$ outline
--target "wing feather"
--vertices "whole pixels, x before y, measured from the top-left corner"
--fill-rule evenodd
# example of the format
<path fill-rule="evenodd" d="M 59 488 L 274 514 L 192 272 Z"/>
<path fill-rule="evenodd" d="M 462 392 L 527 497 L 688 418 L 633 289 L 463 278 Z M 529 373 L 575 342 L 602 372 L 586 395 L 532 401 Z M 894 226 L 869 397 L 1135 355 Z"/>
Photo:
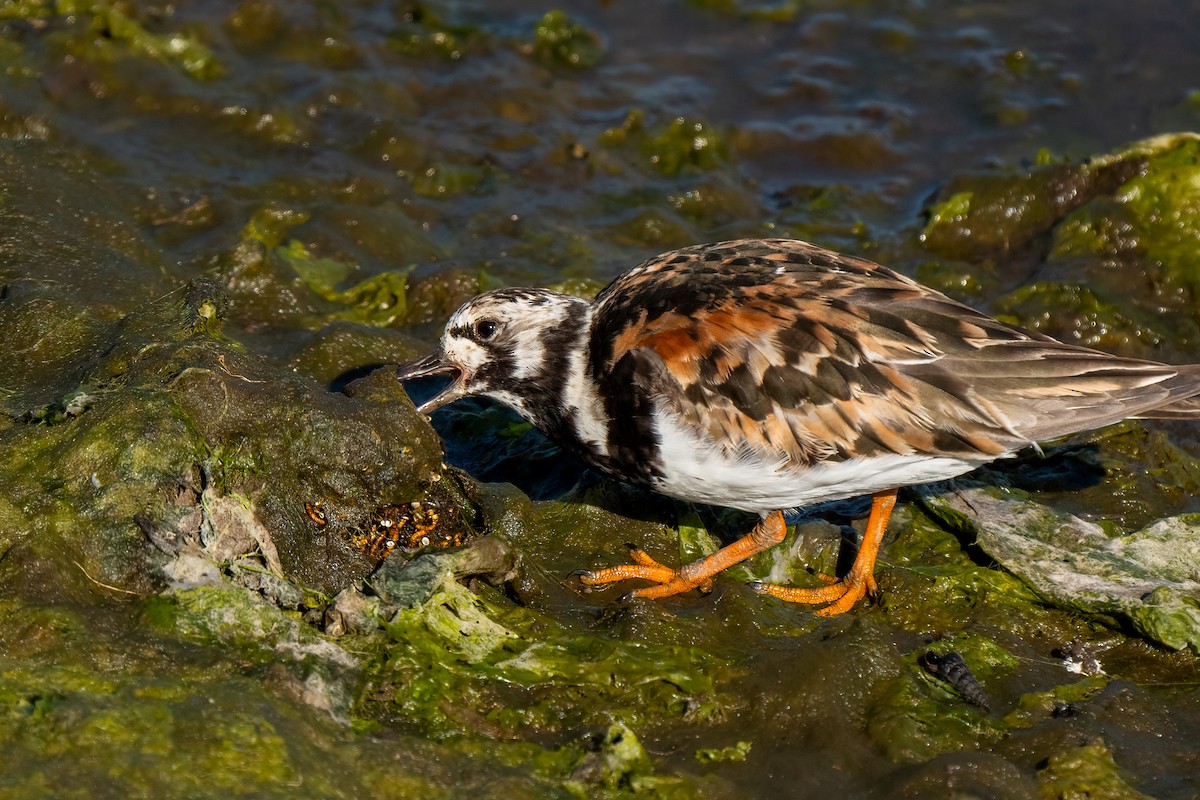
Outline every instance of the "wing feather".
<path fill-rule="evenodd" d="M 983 462 L 1041 440 L 1104 425 L 1132 416 L 1200 416 L 1200 369 L 1124 358 L 1064 343 L 1000 322 L 877 264 L 790 240 L 747 240 L 688 248 L 649 261 L 623 275 L 598 297 L 592 337 L 592 370 L 599 381 L 630 374 L 630 361 L 637 363 L 638 389 L 672 410 L 679 420 L 734 454 L 748 450 L 772 453 L 802 465 L 885 453 L 947 455 Z"/>

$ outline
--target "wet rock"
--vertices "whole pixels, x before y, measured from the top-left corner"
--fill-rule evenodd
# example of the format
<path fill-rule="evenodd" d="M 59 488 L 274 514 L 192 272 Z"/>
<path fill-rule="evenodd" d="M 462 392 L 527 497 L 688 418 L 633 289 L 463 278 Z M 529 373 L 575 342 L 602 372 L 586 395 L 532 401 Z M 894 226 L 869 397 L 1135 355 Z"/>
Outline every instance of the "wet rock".
<path fill-rule="evenodd" d="M 224 585 L 172 590 L 162 595 L 151 604 L 150 616 L 156 625 L 192 641 L 235 648 L 243 658 L 269 665 L 274 682 L 295 698 L 327 713 L 341 722 L 348 722 L 361 676 L 362 660 L 313 631 L 309 626 L 280 610 L 277 605 L 248 590 Z"/>
<path fill-rule="evenodd" d="M 922 764 L 903 771 L 892 781 L 892 788 L 882 796 L 896 800 L 907 798 L 915 800 L 932 797 L 985 797 L 997 800 L 1023 800 L 1037 796 L 1037 785 L 1021 768 L 999 755 L 981 752 L 965 752 L 939 755 Z"/>
<path fill-rule="evenodd" d="M 1027 276 L 994 304 L 996 314 L 1062 340 L 1119 352 L 1151 356 L 1148 349 L 1169 343 L 1179 347 L 1181 359 L 1192 352 L 1200 334 L 1193 312 L 1197 288 L 1196 255 L 1200 248 L 1196 178 L 1200 173 L 1200 137 L 1191 132 L 1153 137 L 1079 163 L 1046 163 L 1024 173 L 962 177 L 948 183 L 930 209 L 922 237 L 925 246 L 944 259 L 1018 267 Z"/>
<path fill-rule="evenodd" d="M 1045 798 L 1103 797 L 1125 800 L 1147 800 L 1148 796 L 1134 789 L 1127 779 L 1123 771 L 1114 760 L 1111 750 L 1100 740 L 1096 740 L 1073 750 L 1057 754 L 1049 758 L 1038 774 L 1041 796 Z"/>
<path fill-rule="evenodd" d="M 1196 566 L 1200 561 L 1200 516 L 1187 515 L 1161 520 L 1131 534 L 1117 534 L 1100 525 L 1030 502 L 1019 494 L 995 489 L 967 488 L 944 491 L 921 490 L 922 505 L 949 525 L 976 539 L 981 548 L 1049 600 L 1086 613 L 1122 618 L 1141 634 L 1166 646 L 1200 651 L 1200 578 Z"/>
<path fill-rule="evenodd" d="M 347 384 L 366 375 L 384 365 L 397 364 L 414 359 L 428 351 L 428 346 L 417 342 L 410 335 L 391 329 L 385 329 L 347 321 L 338 321 L 327 326 L 309 338 L 292 358 L 291 363 L 296 370 L 315 379 L 335 391 L 339 391 Z"/>
<path fill-rule="evenodd" d="M 365 634 L 373 632 L 382 625 L 381 601 L 377 598 L 367 597 L 355 587 L 349 587 L 340 592 L 325 610 L 323 623 L 325 634 L 335 637 L 351 634 Z"/>

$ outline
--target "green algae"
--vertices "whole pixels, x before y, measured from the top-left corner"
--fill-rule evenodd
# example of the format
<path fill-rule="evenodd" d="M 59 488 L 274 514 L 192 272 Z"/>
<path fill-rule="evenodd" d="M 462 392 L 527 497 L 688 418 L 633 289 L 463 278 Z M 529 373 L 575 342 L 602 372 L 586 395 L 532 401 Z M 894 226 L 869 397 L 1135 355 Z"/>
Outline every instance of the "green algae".
<path fill-rule="evenodd" d="M 276 254 L 296 272 L 308 287 L 327 301 L 348 307 L 328 315 L 332 318 L 376 326 L 385 326 L 404 321 L 407 316 L 407 299 L 408 279 L 407 270 L 385 272 L 362 281 L 344 290 L 333 288 L 355 271 L 355 266 L 334 259 L 314 257 L 302 243 L 292 239 L 288 244 L 277 249 Z"/>
<path fill-rule="evenodd" d="M 1056 686 L 1049 690 L 1022 694 L 1018 699 L 1015 707 L 1005 715 L 1004 722 L 1013 729 L 1031 727 L 1050 717 L 1061 708 L 1084 703 L 1093 698 L 1109 684 L 1110 678 L 1103 675 L 1087 676 L 1073 683 Z"/>
<path fill-rule="evenodd" d="M 920 763 L 940 754 L 983 747 L 999 740 L 1005 735 L 1005 727 L 979 710 L 965 704 L 960 699 L 951 703 L 930 697 L 923 687 L 923 678 L 916 677 L 920 668 L 915 665 L 900 678 L 884 683 L 874 697 L 867 723 L 867 733 L 889 758 L 899 762 Z"/>
<path fill-rule="evenodd" d="M 1146 800 L 1150 796 L 1140 793 L 1130 785 L 1124 772 L 1115 762 L 1111 750 L 1101 741 L 1094 741 L 1069 751 L 1052 756 L 1038 774 L 1041 795 L 1044 800 L 1072 800 L 1076 798 L 1103 798 L 1107 800 Z"/>
<path fill-rule="evenodd" d="M 1020 660 L 990 637 L 970 632 L 958 632 L 904 658 L 905 666 L 896 677 L 881 683 L 873 694 L 867 729 L 874 742 L 896 761 L 919 763 L 941 754 L 979 747 L 995 742 L 1008 735 L 1007 724 L 995 718 L 986 710 L 978 707 L 943 680 L 931 676 L 921 664 L 925 653 L 945 654 L 952 651 L 961 655 L 986 693 L 992 682 L 1010 674 L 1019 666 Z"/>
<path fill-rule="evenodd" d="M 387 270 L 362 278 L 360 265 L 338 257 L 317 255 L 312 246 L 288 235 L 311 218 L 308 213 L 276 205 L 267 205 L 255 211 L 243 227 L 239 243 L 223 268 L 228 280 L 238 287 L 233 294 L 243 314 L 273 300 L 289 302 L 294 308 L 292 324 L 313 331 L 340 321 L 378 327 L 420 323 L 443 317 L 478 291 L 484 277 L 459 270 L 447 270 L 411 280 L 412 266 Z"/>
<path fill-rule="evenodd" d="M 700 649 L 618 640 L 565 627 L 546 615 L 500 602 L 501 598 L 489 591 L 473 594 L 444 574 L 427 601 L 400 610 L 384 625 L 392 644 L 375 692 L 390 695 L 392 704 L 434 736 L 466 735 L 482 727 L 494 736 L 543 736 L 597 725 L 607 718 L 618 718 L 635 727 L 682 719 L 694 698 L 708 698 L 716 690 L 709 674 L 718 662 Z"/>
<path fill-rule="evenodd" d="M 397 8 L 398 25 L 388 32 L 388 44 L 393 51 L 413 58 L 434 58 L 456 62 L 469 54 L 490 47 L 491 37 L 481 28 L 444 17 L 433 3 L 405 2 Z"/>
<path fill-rule="evenodd" d="M 179 32 L 152 33 L 143 20 L 129 14 L 127 5 L 122 4 L 76 0 L 22 0 L 0 6 L 0 19 L 61 19 L 72 32 L 64 34 L 63 49 L 71 49 L 86 57 L 105 61 L 131 56 L 158 61 L 172 66 L 200 81 L 214 80 L 222 76 L 225 70 L 212 51 L 193 35 Z"/>
<path fill-rule="evenodd" d="M 1197 290 L 1200 280 L 1195 266 L 1200 232 L 1196 221 L 1200 214 L 1200 137 L 1182 134 L 1162 137 L 1129 147 L 1128 152 L 1147 159 L 1144 171 L 1121 185 L 1112 196 L 1118 209 L 1101 208 L 1106 214 L 1102 216 L 1083 208 L 1062 224 L 1056 232 L 1054 256 L 1083 251 L 1113 256 L 1132 250 L 1161 268 L 1165 276 Z"/>
<path fill-rule="evenodd" d="M 92 15 L 91 30 L 103 38 L 123 44 L 133 54 L 175 65 L 190 76 L 199 80 L 211 80 L 219 78 L 225 70 L 209 49 L 192 36 L 180 33 L 152 34 L 140 23 L 129 16 L 116 6 L 105 3 L 83 2 L 78 3 L 67 0 L 60 0 L 56 4 L 57 14 L 73 15 L 83 13 Z"/>
<path fill-rule="evenodd" d="M 656 134 L 651 134 L 642 146 L 644 156 L 664 175 L 675 175 L 686 169 L 701 171 L 711 169 L 727 158 L 726 146 L 721 136 L 709 125 L 701 121 L 680 117 L 673 120 Z"/>
<path fill-rule="evenodd" d="M 745 761 L 752 748 L 752 742 L 739 740 L 736 744 L 720 748 L 702 748 L 696 751 L 695 758 L 700 764 L 708 764 L 718 762 L 740 762 Z"/>
<path fill-rule="evenodd" d="M 483 169 L 470 165 L 439 162 L 427 165 L 412 176 L 412 188 L 418 195 L 434 198 L 451 198 L 480 190 L 487 174 Z"/>
<path fill-rule="evenodd" d="M 1161 320 L 1141 313 L 1136 319 L 1125 312 L 1114 302 L 1101 299 L 1093 289 L 1085 286 L 1055 282 L 1039 282 L 1026 285 L 1006 295 L 996 303 L 997 318 L 1017 323 L 1037 331 L 1086 346 L 1113 352 L 1129 351 L 1139 347 L 1147 348 L 1159 345 L 1170 337 L 1161 327 Z"/>
<path fill-rule="evenodd" d="M 678 117 L 653 130 L 646 127 L 645 114 L 641 109 L 636 109 L 629 112 L 621 126 L 606 130 L 600 138 L 600 143 L 606 147 L 637 152 L 643 160 L 660 174 L 668 177 L 686 173 L 701 173 L 712 170 L 724 163 L 728 157 L 728 148 L 723 137 L 712 126 L 701 121 Z"/>
<path fill-rule="evenodd" d="M 532 46 L 532 54 L 544 63 L 560 65 L 576 69 L 589 69 L 595 67 L 603 56 L 603 47 L 598 35 L 572 19 L 562 10 L 550 10 L 536 24 Z"/>
<path fill-rule="evenodd" d="M 1193 295 L 1198 285 L 1194 268 L 1200 235 L 1195 223 L 1200 202 L 1196 188 L 1200 146 L 1194 134 L 1169 134 L 1137 142 L 1080 164 L 1041 161 L 1025 174 L 964 177 L 951 183 L 930 207 L 922 238 L 926 246 L 943 257 L 958 261 L 994 261 L 1048 242 L 1042 272 L 1053 277 L 1065 264 L 1086 280 L 1068 283 L 1055 278 L 1027 283 L 999 299 L 995 309 L 1007 319 L 1062 339 L 1117 352 L 1144 352 L 1167 341 L 1191 341 L 1198 338 L 1196 321 L 1183 297 Z M 1128 292 L 1131 278 L 1155 287 L 1158 303 L 1142 302 Z M 1179 318 L 1163 319 L 1163 303 L 1179 313 Z M 1112 267 L 1121 262 L 1129 265 L 1121 271 Z"/>

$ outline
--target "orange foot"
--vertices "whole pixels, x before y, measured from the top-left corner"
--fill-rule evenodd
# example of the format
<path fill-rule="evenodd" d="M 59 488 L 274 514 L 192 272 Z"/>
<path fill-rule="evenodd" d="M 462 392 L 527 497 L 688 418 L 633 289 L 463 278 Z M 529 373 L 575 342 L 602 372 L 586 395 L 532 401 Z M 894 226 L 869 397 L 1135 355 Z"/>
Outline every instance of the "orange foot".
<path fill-rule="evenodd" d="M 786 601 L 809 604 L 829 604 L 816 612 L 827 617 L 847 612 L 865 596 L 877 596 L 877 586 L 873 575 L 875 563 L 886 527 L 896 500 L 897 493 L 894 489 L 874 495 L 870 517 L 857 555 L 849 573 L 840 580 L 821 575 L 817 576 L 827 582 L 828 586 L 813 588 L 802 588 L 755 582 L 749 585 L 757 591 Z"/>
<path fill-rule="evenodd" d="M 711 555 L 689 563 L 677 570 L 661 565 L 642 550 L 635 548 L 631 549 L 631 558 L 636 563 L 577 573 L 584 585 L 597 586 L 632 578 L 651 580 L 655 585 L 634 590 L 627 597 L 662 598 L 695 589 L 711 591 L 712 577 L 723 570 L 781 542 L 786 534 L 786 529 L 781 511 L 774 511 L 766 517 L 747 535 Z"/>
<path fill-rule="evenodd" d="M 712 582 L 711 578 L 695 582 L 683 575 L 683 569 L 677 570 L 661 564 L 644 551 L 630 544 L 630 557 L 635 563 L 589 571 L 583 570 L 575 573 L 583 583 L 589 586 L 600 586 L 628 579 L 642 579 L 652 581 L 655 585 L 634 590 L 626 597 L 644 597 L 653 598 L 664 597 L 688 591 L 694 588 L 706 593 L 712 590 Z"/>

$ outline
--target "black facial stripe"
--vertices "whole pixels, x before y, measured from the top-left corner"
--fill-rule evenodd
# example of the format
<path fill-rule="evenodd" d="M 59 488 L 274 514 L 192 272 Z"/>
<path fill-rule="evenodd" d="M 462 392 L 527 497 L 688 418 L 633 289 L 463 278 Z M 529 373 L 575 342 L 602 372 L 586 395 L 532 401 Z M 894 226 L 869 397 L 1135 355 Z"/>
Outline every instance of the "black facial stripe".
<path fill-rule="evenodd" d="M 518 383 L 513 376 L 516 370 L 517 363 L 513 343 L 491 341 L 478 343 L 488 352 L 487 358 L 476 374 L 476 380 L 481 382 L 490 389 L 502 389 L 510 391 L 516 394 L 522 394 Z"/>

